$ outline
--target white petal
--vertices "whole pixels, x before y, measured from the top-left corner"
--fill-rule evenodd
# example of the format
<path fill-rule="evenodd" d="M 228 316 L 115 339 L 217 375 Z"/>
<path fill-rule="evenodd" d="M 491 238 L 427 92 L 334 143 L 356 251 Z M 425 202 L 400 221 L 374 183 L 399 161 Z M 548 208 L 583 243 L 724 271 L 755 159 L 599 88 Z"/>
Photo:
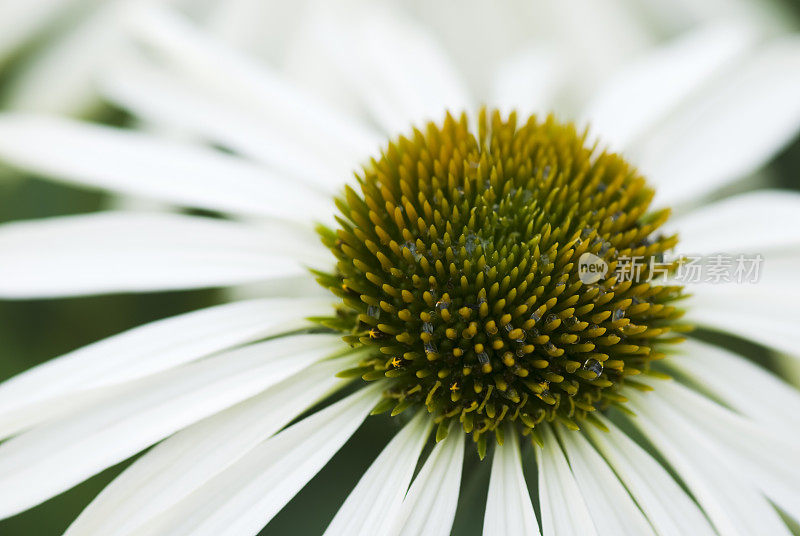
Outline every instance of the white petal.
<path fill-rule="evenodd" d="M 23 2 L 8 0 L 0 3 L 0 59 L 4 59 L 52 23 L 72 4 L 76 3 L 76 0 L 35 0 Z"/>
<path fill-rule="evenodd" d="M 464 434 L 454 424 L 447 438 L 436 445 L 413 482 L 402 504 L 394 525 L 388 534 L 403 536 L 446 536 L 450 535 L 458 501 L 464 453 Z"/>
<path fill-rule="evenodd" d="M 740 195 L 701 207 L 670 222 L 666 230 L 680 232 L 679 252 L 683 254 L 709 254 L 724 252 L 732 254 L 747 253 L 766 253 L 771 250 L 780 251 L 800 247 L 800 194 L 786 190 L 761 190 Z"/>
<path fill-rule="evenodd" d="M 666 405 L 679 411 L 684 418 L 699 430 L 718 441 L 732 458 L 740 473 L 744 474 L 771 499 L 800 520 L 800 465 L 786 461 L 800 459 L 800 430 L 790 426 L 775 427 L 770 425 L 762 426 L 735 414 L 694 391 L 674 382 L 658 382 L 656 394 L 647 401 L 659 411 Z M 800 404 L 792 408 L 795 412 L 800 411 Z"/>
<path fill-rule="evenodd" d="M 172 64 L 174 70 L 181 72 L 195 82 L 251 110 L 265 121 L 301 145 L 328 157 L 332 162 L 353 167 L 377 149 L 380 138 L 357 120 L 335 110 L 261 63 L 256 62 L 202 33 L 177 14 L 162 7 L 147 6 L 130 17 L 131 29 L 138 38 L 151 47 L 162 58 Z"/>
<path fill-rule="evenodd" d="M 0 438 L 53 418 L 53 413 L 101 388 L 112 388 L 122 383 L 164 371 L 228 348 L 280 333 L 311 326 L 304 318 L 329 309 L 329 302 L 317 300 L 291 299 L 258 299 L 217 306 L 153 322 L 116 335 L 51 360 L 18 375 L 0 385 Z"/>
<path fill-rule="evenodd" d="M 538 455 L 539 492 L 542 520 L 543 536 L 597 536 L 597 532 L 573 474 L 553 432 L 549 427 L 545 426 L 542 432 L 544 444 Z"/>
<path fill-rule="evenodd" d="M 740 263 L 736 254 L 727 257 L 728 269 L 734 272 L 728 278 L 717 283 L 707 277 L 695 278 L 687 277 L 692 285 L 688 287 L 691 297 L 687 302 L 685 320 L 695 325 L 734 334 L 799 359 L 800 335 L 796 327 L 800 321 L 800 310 L 793 305 L 800 299 L 800 286 L 796 285 L 797 267 L 800 262 L 800 249 L 789 246 L 761 254 L 744 256 L 744 262 Z M 713 255 L 708 262 L 714 262 Z"/>
<path fill-rule="evenodd" d="M 299 422 L 258 446 L 232 466 L 174 507 L 164 513 L 137 532 L 137 536 L 245 536 L 256 535 L 328 461 L 357 429 L 380 398 L 384 385 L 377 384 L 361 389 L 349 397 Z"/>
<path fill-rule="evenodd" d="M 742 20 L 756 28 L 763 28 L 770 32 L 775 32 L 784 30 L 792 32 L 795 28 L 791 26 L 793 17 L 788 13 L 788 5 L 779 3 L 765 2 L 753 2 L 745 0 L 708 0 L 701 2 L 690 0 L 665 1 L 661 0 L 645 0 L 640 6 L 646 10 L 643 15 L 658 23 L 658 27 L 663 31 L 690 26 L 699 22 L 719 20 L 721 16 L 733 20 Z"/>
<path fill-rule="evenodd" d="M 484 521 L 483 532 L 485 536 L 499 535 L 518 536 L 539 536 L 539 529 L 522 469 L 521 456 L 516 432 L 505 435 L 505 445 L 496 447 L 494 452 Z"/>
<path fill-rule="evenodd" d="M 65 536 L 95 535 L 120 536 L 131 534 L 135 528 L 175 505 L 227 468 L 329 393 L 345 385 L 347 381 L 335 377 L 336 373 L 352 366 L 353 355 L 342 358 L 324 361 L 301 371 L 255 397 L 179 432 L 162 442 L 136 461 L 109 485 L 81 514 L 70 527 Z"/>
<path fill-rule="evenodd" d="M 471 103 L 466 86 L 459 76 L 446 52 L 436 40 L 419 25 L 396 14 L 376 10 L 365 17 L 359 30 L 363 32 L 363 40 L 360 44 L 362 53 L 367 53 L 370 68 L 374 69 L 373 74 L 385 87 L 393 92 L 396 102 L 408 106 L 410 113 L 407 122 L 418 124 L 427 120 L 440 121 L 446 108 L 455 112 L 469 110 Z M 397 129 L 408 129 L 408 124 L 397 125 Z"/>
<path fill-rule="evenodd" d="M 766 498 L 738 471 L 733 459 L 724 452 L 725 442 L 706 435 L 697 427 L 689 423 L 668 406 L 657 402 L 655 396 L 631 391 L 626 393 L 630 400 L 630 406 L 638 415 L 630 420 L 644 432 L 659 452 L 663 455 L 693 494 L 712 522 L 718 533 L 724 536 L 749 536 L 755 534 L 764 534 L 789 536 L 790 532 Z"/>
<path fill-rule="evenodd" d="M 610 431 L 604 432 L 590 426 L 587 430 L 597 448 L 622 481 L 641 508 L 656 531 L 661 536 L 684 536 L 688 534 L 699 536 L 717 536 L 704 515 L 690 495 L 686 493 L 661 464 L 652 457 L 629 437 L 609 421 L 598 416 Z"/>
<path fill-rule="evenodd" d="M 325 12 L 315 29 L 322 49 L 326 51 L 352 86 L 352 90 L 361 96 L 375 118 L 388 133 L 406 132 L 412 124 L 420 125 L 429 120 L 441 121 L 446 110 L 458 112 L 471 109 L 471 103 L 464 83 L 459 77 L 445 51 L 421 26 L 384 6 L 369 5 L 345 14 Z"/>
<path fill-rule="evenodd" d="M 212 5 L 207 16 L 203 17 L 204 27 L 208 27 L 216 35 L 239 49 L 248 51 L 278 62 L 284 57 L 286 43 L 296 30 L 298 20 L 306 15 L 307 5 L 306 1 L 286 2 L 278 0 L 223 0 Z"/>
<path fill-rule="evenodd" d="M 265 170 L 244 160 L 214 150 L 172 141 L 137 132 L 52 117 L 22 114 L 0 114 L 0 160 L 35 174 L 80 185 L 150 198 L 186 206 L 250 215 L 283 218 L 305 222 L 312 222 L 316 212 L 329 206 L 325 199 L 310 190 L 270 174 Z"/>
<path fill-rule="evenodd" d="M 80 6 L 81 17 L 74 26 L 63 32 L 56 32 L 48 46 L 42 47 L 39 53 L 22 64 L 19 73 L 10 81 L 6 106 L 12 109 L 21 109 L 63 114 L 89 113 L 100 106 L 100 99 L 93 77 L 107 59 L 113 57 L 120 50 L 123 38 L 120 26 L 125 0 L 113 0 L 91 6 Z"/>
<path fill-rule="evenodd" d="M 728 283 L 692 285 L 689 290 L 693 295 L 687 303 L 687 313 L 684 318 L 692 324 L 736 335 L 784 353 L 796 359 L 800 359 L 800 334 L 797 329 L 800 313 L 794 305 L 800 295 L 800 290 L 791 280 L 781 284 L 774 284 L 765 280 L 755 284 Z M 763 270 L 766 278 L 767 273 L 774 273 L 777 266 L 771 259 L 765 259 Z"/>
<path fill-rule="evenodd" d="M 792 139 L 800 126 L 800 100 L 796 97 L 800 90 L 800 38 L 789 37 L 774 41 L 757 52 L 751 59 L 736 66 L 735 70 L 722 77 L 693 102 L 688 103 L 682 112 L 674 114 L 668 123 L 647 137 L 641 155 L 636 159 L 644 174 L 658 186 L 657 200 L 668 205 L 689 200 L 710 192 L 724 184 L 758 170 Z"/>
<path fill-rule="evenodd" d="M 754 364 L 749 360 L 721 347 L 690 339 L 681 344 L 678 353 L 671 355 L 665 363 L 678 370 L 726 404 L 740 413 L 758 422 L 781 429 L 786 428 L 800 430 L 800 392 L 763 368 Z"/>
<path fill-rule="evenodd" d="M 540 2 L 532 5 L 531 16 L 542 21 L 539 33 L 548 36 L 548 42 L 557 44 L 562 60 L 570 69 L 570 86 L 567 91 L 576 92 L 580 97 L 591 95 L 599 82 L 605 79 L 612 70 L 651 43 L 654 39 L 643 26 L 642 21 L 624 1 L 612 0 L 600 3 L 589 0 L 572 0 L 568 2 Z M 523 1 L 523 5 L 532 3 Z"/>
<path fill-rule="evenodd" d="M 338 190 L 358 162 L 354 161 L 344 166 L 332 166 L 317 154 L 287 140 L 284 132 L 252 112 L 252 107 L 209 91 L 196 83 L 166 69 L 160 69 L 132 57 L 129 61 L 117 61 L 115 66 L 106 70 L 103 79 L 103 94 L 117 104 L 153 124 L 188 132 L 229 148 L 272 167 L 282 174 L 303 180 L 307 184 L 321 186 L 327 191 Z"/>
<path fill-rule="evenodd" d="M 102 470 L 122 461 L 152 444 L 187 426 L 255 395 L 301 369 L 341 348 L 341 341 L 334 336 L 309 335 L 281 338 L 231 351 L 148 378 L 117 387 L 108 388 L 105 401 L 65 419 L 33 429 L 0 444 L 0 517 L 6 517 L 25 510 L 69 488 Z"/>
<path fill-rule="evenodd" d="M 750 314 L 737 314 L 721 309 L 696 307 L 684 318 L 688 321 L 697 326 L 708 328 L 735 335 L 784 353 L 789 356 L 796 359 L 800 358 L 798 347 L 800 343 L 800 335 L 797 331 L 797 324 L 792 322 L 755 317 Z"/>
<path fill-rule="evenodd" d="M 533 46 L 515 55 L 501 64 L 493 81 L 492 94 L 489 101 L 492 106 L 497 107 L 503 114 L 515 110 L 523 117 L 534 113 L 542 115 L 549 112 L 553 101 L 564 77 L 563 71 L 559 66 L 558 57 L 549 50 Z"/>
<path fill-rule="evenodd" d="M 421 452 L 430 432 L 432 420 L 425 410 L 420 410 L 418 414 L 394 437 L 364 474 L 337 513 L 324 533 L 327 536 L 343 535 L 348 536 L 370 536 L 381 533 L 391 526 L 398 515 L 403 499 L 406 494 Z"/>
<path fill-rule="evenodd" d="M 152 214 L 108 212 L 10 223 L 0 226 L 0 296 L 7 298 L 38 298 L 121 292 L 134 292 L 200 288 L 242 284 L 300 275 L 305 272 L 302 260 L 291 251 L 299 252 L 301 245 L 291 242 L 292 236 L 260 231 L 259 227 L 215 219 L 174 214 Z"/>
<path fill-rule="evenodd" d="M 654 535 L 653 531 L 637 505 L 606 462 L 594 449 L 584 436 L 571 430 L 567 430 L 559 434 L 572 471 L 598 533 L 605 534 L 637 536 Z"/>
<path fill-rule="evenodd" d="M 622 150 L 679 105 L 681 101 L 742 55 L 753 41 L 752 29 L 742 26 L 716 24 L 700 28 L 685 35 L 652 52 L 648 52 L 614 76 L 597 92 L 584 115 L 599 137 L 601 144 L 610 144 L 613 150 Z"/>

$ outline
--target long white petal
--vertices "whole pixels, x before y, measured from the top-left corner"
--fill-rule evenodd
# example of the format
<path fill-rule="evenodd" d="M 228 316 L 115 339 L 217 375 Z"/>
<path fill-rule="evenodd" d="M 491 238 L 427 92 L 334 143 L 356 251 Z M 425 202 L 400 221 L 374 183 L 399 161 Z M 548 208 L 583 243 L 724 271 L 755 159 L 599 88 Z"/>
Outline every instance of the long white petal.
<path fill-rule="evenodd" d="M 570 87 L 565 88 L 581 97 L 589 96 L 595 89 L 614 69 L 637 53 L 649 46 L 654 41 L 652 33 L 645 29 L 640 18 L 635 15 L 629 4 L 619 0 L 610 0 L 601 4 L 590 0 L 572 0 L 568 2 L 544 2 L 533 4 L 524 1 L 520 4 L 531 6 L 529 17 L 538 20 L 532 24 L 541 24 L 538 34 L 547 35 L 547 43 L 556 43 L 563 62 L 570 70 Z M 537 36 L 534 32 L 527 34 Z"/>
<path fill-rule="evenodd" d="M 728 19 L 746 21 L 755 28 L 763 28 L 771 32 L 776 32 L 784 30 L 791 31 L 792 17 L 786 4 L 766 2 L 755 2 L 735 0 L 709 0 L 705 2 L 696 2 L 692 0 L 677 0 L 672 2 L 648 1 L 640 5 L 646 10 L 643 15 L 654 21 L 658 21 L 660 27 L 664 29 L 671 28 L 680 28 L 692 25 L 702 21 L 711 21 L 718 20 L 722 14 Z"/>
<path fill-rule="evenodd" d="M 408 106 L 411 114 L 406 121 L 417 124 L 426 120 L 441 120 L 444 110 L 448 109 L 457 112 L 469 109 L 471 103 L 465 83 L 461 79 L 446 51 L 422 26 L 391 12 L 376 10 L 365 15 L 358 28 L 364 39 L 359 44 L 361 52 L 367 54 L 367 61 L 374 74 L 386 88 L 393 92 L 396 102 Z M 397 125 L 397 129 L 408 129 L 408 123 Z"/>
<path fill-rule="evenodd" d="M 502 63 L 498 68 L 496 76 L 492 79 L 492 90 L 489 103 L 504 113 L 510 113 L 513 109 L 524 116 L 535 113 L 540 115 L 548 113 L 564 78 L 564 73 L 559 64 L 558 58 L 553 51 L 541 47 L 531 46 Z"/>
<path fill-rule="evenodd" d="M 359 390 L 345 399 L 318 412 L 283 431 L 255 448 L 232 466 L 174 507 L 168 510 L 137 532 L 137 536 L 245 536 L 256 535 L 333 456 L 357 429 L 381 397 L 380 391 L 384 386 L 376 384 Z"/>
<path fill-rule="evenodd" d="M 670 121 L 647 137 L 642 152 L 636 160 L 645 175 L 658 185 L 657 201 L 668 204 L 691 200 L 759 169 L 794 137 L 800 125 L 800 100 L 796 97 L 800 90 L 800 37 L 786 37 L 772 42 L 718 81 L 694 101 L 687 104 L 682 112 L 674 114 Z"/>
<path fill-rule="evenodd" d="M 403 499 L 407 492 L 422 449 L 429 435 L 432 424 L 432 420 L 425 410 L 420 410 L 418 414 L 393 438 L 361 478 L 324 533 L 327 536 L 371 536 L 382 533 L 392 526 L 395 516 L 398 516 Z"/>
<path fill-rule="evenodd" d="M 101 103 L 93 77 L 103 64 L 118 53 L 124 39 L 120 28 L 125 6 L 129 0 L 109 0 L 90 6 L 84 5 L 79 7 L 80 17 L 77 22 L 65 31 L 54 33 L 52 40 L 35 55 L 22 64 L 20 71 L 9 83 L 6 106 L 11 109 L 20 109 L 63 114 L 76 114 L 90 112 Z M 66 19 L 76 18 L 74 13 Z"/>
<path fill-rule="evenodd" d="M 693 294 L 688 303 L 686 320 L 696 325 L 735 334 L 786 354 L 800 360 L 800 334 L 796 328 L 800 319 L 800 311 L 793 305 L 800 297 L 800 288 L 795 284 L 797 263 L 800 255 L 791 255 L 784 259 L 764 255 L 760 268 L 760 280 L 755 283 L 744 283 L 730 282 L 717 284 L 709 283 L 691 285 L 687 289 Z"/>
<path fill-rule="evenodd" d="M 613 149 L 622 150 L 679 105 L 682 100 L 714 77 L 722 69 L 741 56 L 753 41 L 752 29 L 742 26 L 716 24 L 695 30 L 652 52 L 646 52 L 641 59 L 628 66 L 616 75 L 597 92 L 584 115 L 603 144 L 610 144 Z"/>
<path fill-rule="evenodd" d="M 431 120 L 440 121 L 448 109 L 457 113 L 471 108 L 471 102 L 464 83 L 459 77 L 445 51 L 421 26 L 384 6 L 378 7 L 372 5 L 344 14 L 329 9 L 318 15 L 314 33 L 321 48 L 326 51 L 344 76 L 352 85 L 351 89 L 359 95 L 386 132 L 406 132 L 412 124 L 418 125 Z"/>
<path fill-rule="evenodd" d="M 226 42 L 240 49 L 266 57 L 277 62 L 284 58 L 286 43 L 296 30 L 297 24 L 306 15 L 307 1 L 285 2 L 278 0 L 226 0 L 221 2 L 216 2 L 202 20 L 203 25 Z"/>
<path fill-rule="evenodd" d="M 698 277 L 687 270 L 683 279 L 691 296 L 687 301 L 685 320 L 695 325 L 746 338 L 799 360 L 800 334 L 796 328 L 800 319 L 800 310 L 793 305 L 800 299 L 800 286 L 796 285 L 797 267 L 800 262 L 800 248 L 787 247 L 769 250 L 763 254 L 712 256 L 707 257 L 706 264 L 720 267 L 725 277 L 716 282 L 708 270 Z"/>
<path fill-rule="evenodd" d="M 351 116 L 339 112 L 271 69 L 229 48 L 200 31 L 177 14 L 164 8 L 147 6 L 130 17 L 131 32 L 154 50 L 157 54 L 191 79 L 228 99 L 249 108 L 266 122 L 305 147 L 327 156 L 332 163 L 353 166 L 366 158 L 378 148 L 380 137 Z"/>
<path fill-rule="evenodd" d="M 341 341 L 332 336 L 309 335 L 280 338 L 224 353 L 217 356 L 123 386 L 108 389 L 105 400 L 72 416 L 31 430 L 0 444 L 0 517 L 6 517 L 25 510 L 69 488 L 102 470 L 122 461 L 143 449 L 181 429 L 257 394 L 301 369 L 341 348 Z"/>
<path fill-rule="evenodd" d="M 309 185 L 322 185 L 326 191 L 338 190 L 355 168 L 357 160 L 336 168 L 319 155 L 287 140 L 285 133 L 259 116 L 253 114 L 251 107 L 216 93 L 210 93 L 207 88 L 166 69 L 159 69 L 142 61 L 132 58 L 106 70 L 103 79 L 103 94 L 118 104 L 150 123 L 192 133 L 202 138 L 231 149 L 271 167 L 287 177 L 299 178 Z"/>
<path fill-rule="evenodd" d="M 65 536 L 95 535 L 118 536 L 129 535 L 139 526 L 175 505 L 220 473 L 322 398 L 348 382 L 336 377 L 336 373 L 352 366 L 353 355 L 337 359 L 324 361 L 301 371 L 255 397 L 181 431 L 159 444 L 135 462 L 110 484 L 81 514 L 70 527 Z"/>
<path fill-rule="evenodd" d="M 313 221 L 316 211 L 329 207 L 325 199 L 298 184 L 270 174 L 263 168 L 218 151 L 128 130 L 35 114 L 0 114 L 0 160 L 31 173 L 84 186 L 151 198 L 176 204 L 224 212 L 289 219 L 306 222 Z"/>
<path fill-rule="evenodd" d="M 781 429 L 785 427 L 800 430 L 800 391 L 766 370 L 747 359 L 721 347 L 690 339 L 681 344 L 678 353 L 671 355 L 665 363 L 681 372 L 702 388 L 707 390 L 727 405 L 742 414 L 758 422 Z"/>
<path fill-rule="evenodd" d="M 730 333 L 773 349 L 796 359 L 800 358 L 798 350 L 800 342 L 800 335 L 797 331 L 797 324 L 784 318 L 762 318 L 756 317 L 751 314 L 743 314 L 722 308 L 699 306 L 691 310 L 685 319 L 697 326 L 718 330 L 724 333 Z"/>
<path fill-rule="evenodd" d="M 683 536 L 690 534 L 701 536 L 713 536 L 717 534 L 690 495 L 686 493 L 661 464 L 623 432 L 609 421 L 598 416 L 610 431 L 606 432 L 590 426 L 587 430 L 598 450 L 619 477 L 645 514 L 655 530 L 661 536 Z"/>
<path fill-rule="evenodd" d="M 658 412 L 666 405 L 679 411 L 686 420 L 719 442 L 725 451 L 737 459 L 736 464 L 745 475 L 772 500 L 800 520 L 800 466 L 785 461 L 800 459 L 800 430 L 787 426 L 779 427 L 759 425 L 733 413 L 692 390 L 673 382 L 658 382 L 656 394 L 647 400 Z M 800 405 L 794 405 L 794 411 L 800 411 Z"/>
<path fill-rule="evenodd" d="M 496 448 L 494 452 L 482 534 L 486 536 L 498 535 L 519 536 L 538 536 L 540 533 L 522 468 L 520 449 L 516 432 L 506 435 L 505 444 Z"/>
<path fill-rule="evenodd" d="M 637 536 L 654 535 L 653 530 L 637 505 L 606 462 L 594 449 L 582 434 L 569 430 L 559 434 L 572 471 L 598 533 L 605 534 Z"/>
<path fill-rule="evenodd" d="M 0 3 L 0 60 L 4 60 L 8 56 L 31 39 L 49 25 L 72 4 L 76 3 L 76 0 L 34 0 L 26 2 L 6 1 Z"/>
<path fill-rule="evenodd" d="M 302 275 L 305 271 L 304 262 L 312 259 L 306 253 L 323 251 L 310 245 L 305 254 L 299 250 L 307 244 L 294 242 L 297 237 L 288 233 L 264 232 L 256 226 L 208 218 L 173 214 L 150 214 L 119 212 L 103 212 L 84 215 L 59 217 L 10 223 L 0 226 L 0 297 L 13 299 L 70 296 L 119 292 L 134 292 L 202 288 L 249 283 Z"/>
<path fill-rule="evenodd" d="M 538 453 L 539 492 L 542 520 L 543 536 L 597 536 L 597 531 L 577 483 L 553 431 L 544 425 L 542 433 L 544 440 L 544 445 Z"/>
<path fill-rule="evenodd" d="M 722 252 L 731 254 L 750 253 L 766 253 L 772 250 L 779 251 L 800 246 L 800 194 L 786 190 L 761 190 L 739 195 L 701 207 L 670 222 L 667 231 L 677 231 L 680 235 L 679 251 L 684 254 L 712 254 Z"/>
<path fill-rule="evenodd" d="M 403 502 L 393 527 L 387 534 L 403 536 L 448 536 L 451 531 L 458 501 L 464 453 L 464 434 L 454 425 L 449 436 L 436 445 L 413 482 Z"/>
<path fill-rule="evenodd" d="M 304 318 L 330 308 L 329 302 L 303 299 L 258 299 L 217 306 L 153 322 L 110 337 L 51 360 L 18 375 L 0 385 L 0 438 L 53 418 L 65 406 L 81 400 L 97 391 L 160 372 L 235 346 L 280 333 L 312 326 Z"/>
<path fill-rule="evenodd" d="M 706 435 L 697 427 L 689 423 L 666 404 L 659 404 L 654 412 L 654 397 L 631 390 L 625 394 L 630 400 L 630 406 L 638 415 L 630 421 L 644 432 L 656 448 L 666 459 L 693 494 L 712 522 L 718 533 L 724 536 L 748 536 L 754 534 L 764 534 L 789 536 L 790 532 L 770 503 L 748 479 L 736 469 L 732 458 L 726 454 L 721 441 Z"/>

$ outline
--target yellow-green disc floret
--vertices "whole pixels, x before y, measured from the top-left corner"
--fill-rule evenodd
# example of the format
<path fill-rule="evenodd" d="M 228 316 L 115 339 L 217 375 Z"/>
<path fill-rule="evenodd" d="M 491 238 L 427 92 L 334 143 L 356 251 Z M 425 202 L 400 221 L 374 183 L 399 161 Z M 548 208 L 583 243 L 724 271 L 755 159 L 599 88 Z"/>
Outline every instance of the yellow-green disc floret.
<path fill-rule="evenodd" d="M 647 212 L 654 194 L 637 171 L 618 155 L 596 150 L 573 125 L 531 117 L 521 125 L 513 113 L 508 117 L 483 110 L 478 119 L 477 132 L 470 130 L 467 115 L 447 116 L 441 125 L 433 123 L 393 142 L 358 175 L 358 188 L 348 188 L 338 200 L 337 229 L 320 228 L 321 236 L 338 260 L 335 273 L 318 273 L 319 281 L 342 299 L 337 316 L 324 322 L 342 331 L 350 344 L 375 349 L 351 372 L 366 380 L 390 379 L 378 410 L 397 414 L 408 408 L 425 407 L 439 424 L 440 438 L 455 418 L 484 452 L 488 432 L 502 434 L 501 423 L 513 423 L 522 434 L 531 434 L 542 421 L 558 421 L 574 429 L 594 412 L 625 401 L 618 391 L 633 376 L 648 371 L 651 362 L 663 357 L 662 345 L 679 340 L 674 334 L 681 311 L 672 303 L 682 296 L 680 286 L 659 284 L 651 269 L 678 240 L 658 233 L 670 210 Z M 578 272 L 580 258 L 602 260 L 608 273 L 590 282 Z M 621 277 L 620 268 L 625 259 L 636 259 L 640 268 Z"/>

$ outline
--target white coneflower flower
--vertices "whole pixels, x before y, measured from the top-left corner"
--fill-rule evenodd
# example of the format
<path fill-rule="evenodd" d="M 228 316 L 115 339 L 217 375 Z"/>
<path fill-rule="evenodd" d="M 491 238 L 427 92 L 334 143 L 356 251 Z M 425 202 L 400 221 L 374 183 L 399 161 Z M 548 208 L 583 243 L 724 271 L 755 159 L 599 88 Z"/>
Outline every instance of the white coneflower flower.
<path fill-rule="evenodd" d="M 0 227 L 0 295 L 15 299 L 269 283 L 275 296 L 239 301 L 145 325 L 58 358 L 0 384 L 0 493 L 0 516 L 18 513 L 151 446 L 92 502 L 66 532 L 71 535 L 256 534 L 314 477 L 372 412 L 403 423 L 331 521 L 325 534 L 449 534 L 455 516 L 464 450 L 474 448 L 492 464 L 483 533 L 566 535 L 790 535 L 780 513 L 800 521 L 800 393 L 757 365 L 721 347 L 676 335 L 691 323 L 735 334 L 798 357 L 795 343 L 799 197 L 789 193 L 757 192 L 709 204 L 701 199 L 759 168 L 794 135 L 800 122 L 800 42 L 793 36 L 758 46 L 736 27 L 705 29 L 673 43 L 611 80 L 584 114 L 595 122 L 590 135 L 559 119 L 481 111 L 434 40 L 418 27 L 377 13 L 355 27 L 322 24 L 336 71 L 347 75 L 372 124 L 328 107 L 275 73 L 224 47 L 168 12 L 149 11 L 131 23 L 154 63 L 129 63 L 103 80 L 105 94 L 147 123 L 184 136 L 182 140 L 41 116 L 9 115 L 0 117 L 0 159 L 52 178 L 236 216 L 234 220 L 173 214 L 111 212 L 7 224 Z M 671 226 L 685 253 L 758 253 L 767 259 L 759 285 L 697 285 L 688 299 L 680 284 L 642 274 L 584 282 L 580 259 L 588 254 L 611 270 L 633 256 L 652 266 L 679 242 L 666 226 L 668 203 L 683 209 Z M 523 470 L 521 443 L 536 444 L 537 506 Z M 509 96 L 531 75 L 511 72 L 497 94 Z M 598 136 L 641 167 L 647 180 L 622 157 L 594 147 Z M 334 393 L 337 400 L 303 418 L 297 418 Z M 527 108 L 510 97 L 491 106 Z M 342 190 L 347 171 L 357 170 L 357 180 Z"/>

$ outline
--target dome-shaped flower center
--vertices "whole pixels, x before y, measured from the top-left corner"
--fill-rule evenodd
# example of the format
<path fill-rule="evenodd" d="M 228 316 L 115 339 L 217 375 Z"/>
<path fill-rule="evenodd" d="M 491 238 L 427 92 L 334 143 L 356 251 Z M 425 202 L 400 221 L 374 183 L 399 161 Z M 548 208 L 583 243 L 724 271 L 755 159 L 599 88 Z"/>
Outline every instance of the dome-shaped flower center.
<path fill-rule="evenodd" d="M 681 287 L 659 285 L 651 276 L 663 269 L 663 253 L 678 241 L 655 233 L 670 211 L 647 212 L 653 193 L 640 175 L 618 155 L 597 152 L 571 124 L 560 124 L 551 117 L 542 122 L 533 117 L 519 126 L 514 113 L 505 121 L 498 112 L 480 114 L 477 134 L 470 131 L 466 116 L 451 118 L 389 144 L 382 156 L 369 162 L 359 177 L 360 192 L 349 188 L 337 203 L 341 214 L 338 230 L 321 229 L 324 242 L 338 258 L 336 274 L 320 274 L 320 282 L 343 299 L 337 316 L 326 323 L 347 332 L 346 341 L 375 350 L 353 372 L 367 380 L 390 379 L 379 409 L 396 414 L 409 407 L 427 407 L 443 434 L 455 418 L 484 451 L 487 432 L 502 433 L 501 423 L 513 422 L 523 434 L 530 434 L 540 422 L 557 420 L 574 428 L 594 411 L 625 400 L 617 391 L 632 376 L 648 371 L 650 362 L 663 356 L 658 346 L 678 339 L 667 335 L 681 311 L 669 303 L 681 296 Z"/>

